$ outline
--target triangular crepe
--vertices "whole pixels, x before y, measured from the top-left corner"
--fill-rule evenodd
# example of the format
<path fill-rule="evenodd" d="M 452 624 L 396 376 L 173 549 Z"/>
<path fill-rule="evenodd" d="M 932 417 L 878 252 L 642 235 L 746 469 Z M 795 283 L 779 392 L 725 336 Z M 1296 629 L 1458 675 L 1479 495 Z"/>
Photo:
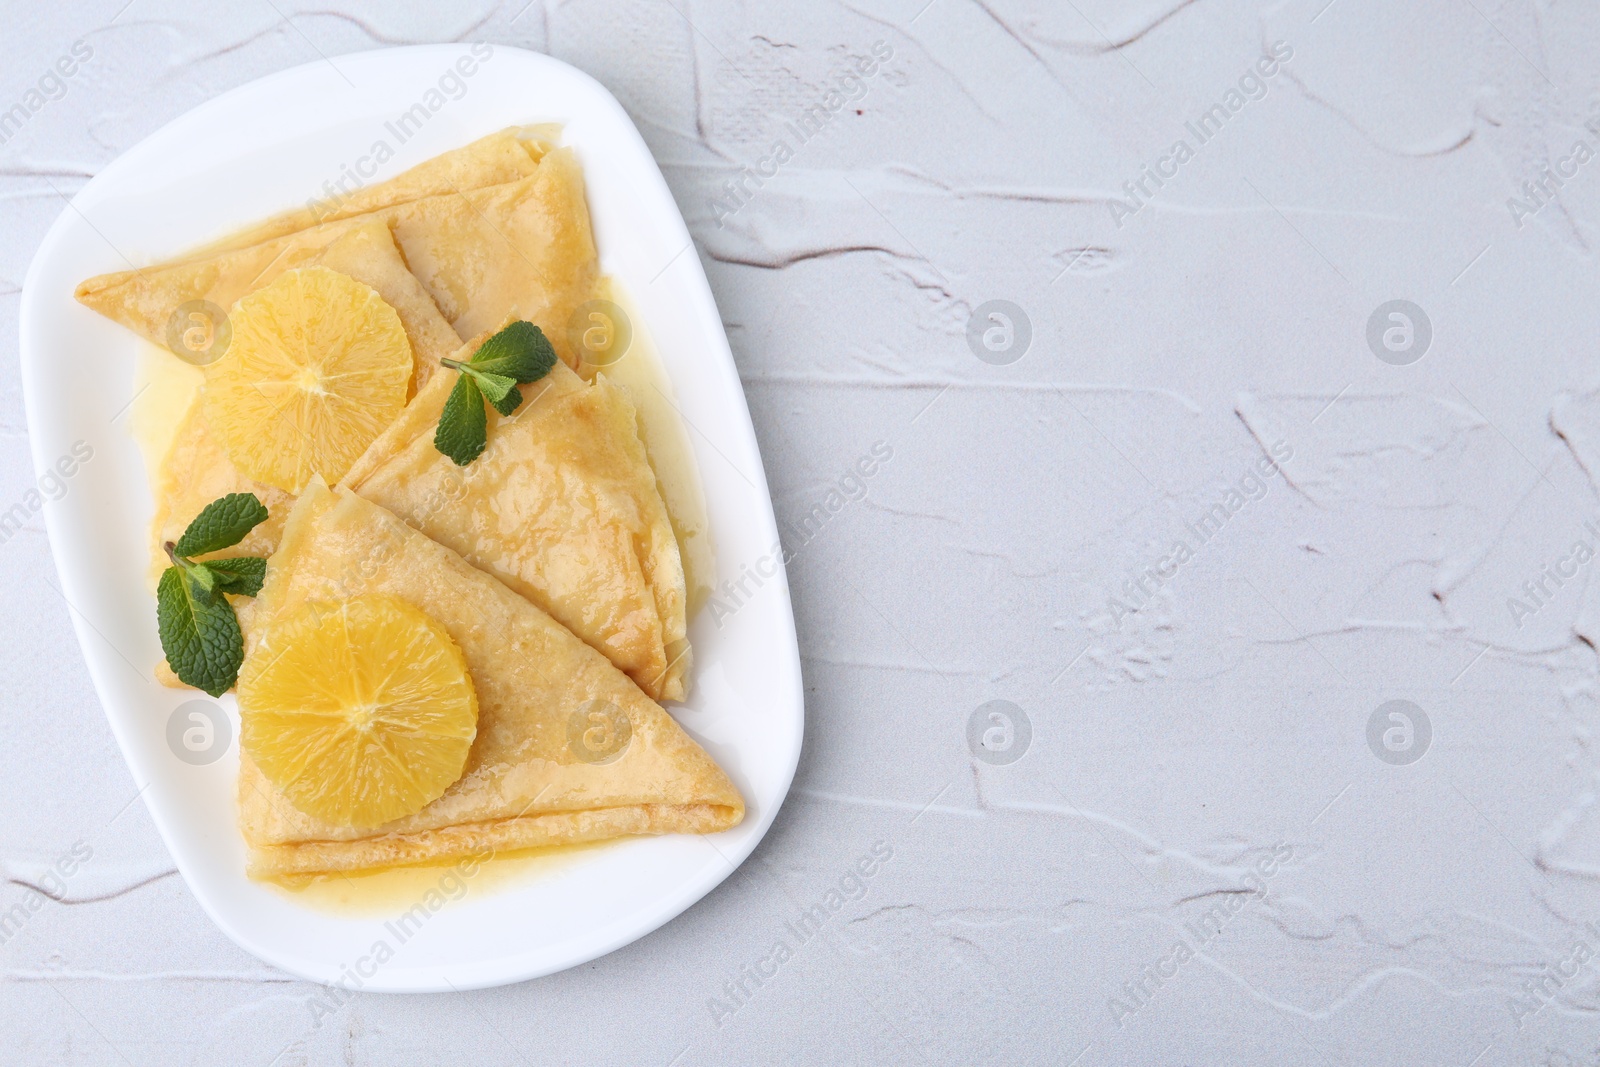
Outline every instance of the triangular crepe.
<path fill-rule="evenodd" d="M 419 279 L 462 341 L 513 317 L 539 324 L 569 367 L 580 363 L 569 341 L 569 322 L 578 307 L 593 296 L 598 272 L 581 171 L 570 148 L 547 151 L 528 177 L 475 189 L 462 189 L 381 207 L 358 217 L 388 224 L 411 272 Z M 264 273 L 301 263 L 283 261 L 312 257 L 346 231 L 351 220 L 319 224 L 293 234 L 184 261 L 93 278 L 79 285 L 75 294 L 82 303 L 162 345 L 170 315 L 185 302 L 204 299 L 226 309 L 257 285 Z"/>
<path fill-rule="evenodd" d="M 490 411 L 487 450 L 467 467 L 459 467 L 435 448 L 432 438 L 455 375 L 441 375 L 428 384 L 350 470 L 343 483 L 493 575 L 543 609 L 607 657 L 654 699 L 683 700 L 688 657 L 685 578 L 679 547 L 637 429 L 635 409 L 623 391 L 599 377 L 589 385 L 559 362 L 543 380 L 521 387 L 525 400 L 510 418 Z M 466 360 L 482 341 L 469 342 L 455 358 Z"/>
<path fill-rule="evenodd" d="M 414 386 L 424 383 L 439 367 L 439 359 L 454 351 L 459 342 L 423 288 L 407 270 L 387 227 L 379 220 L 344 223 L 326 245 L 287 242 L 283 254 L 265 267 L 240 296 L 266 286 L 291 267 L 319 264 L 349 276 L 373 288 L 397 313 L 414 350 Z M 198 394 L 180 423 L 166 457 L 160 463 L 154 483 L 155 519 L 152 528 L 152 566 L 156 575 L 168 564 L 161 545 L 179 537 L 192 519 L 210 502 L 230 492 L 253 492 L 269 509 L 269 518 L 249 534 L 244 542 L 223 554 L 267 555 L 274 549 L 293 497 L 285 491 L 256 482 L 238 471 L 208 429 Z"/>
<path fill-rule="evenodd" d="M 270 567 L 246 655 L 270 648 L 273 618 L 310 600 L 338 600 L 369 594 L 389 594 L 417 607 L 446 629 L 464 654 L 480 706 L 477 735 L 462 778 L 422 811 L 371 832 L 326 825 L 296 809 L 244 757 L 239 784 L 240 826 L 250 849 L 250 874 L 265 877 L 344 871 L 444 860 L 476 853 L 591 841 L 632 834 L 717 832 L 736 825 L 743 818 L 744 802 L 724 772 L 667 714 L 600 655 L 527 600 L 376 505 L 342 489 L 330 490 L 314 482 L 296 503 Z M 597 763 L 574 742 L 593 713 L 626 717 L 630 737 L 620 751 Z"/>

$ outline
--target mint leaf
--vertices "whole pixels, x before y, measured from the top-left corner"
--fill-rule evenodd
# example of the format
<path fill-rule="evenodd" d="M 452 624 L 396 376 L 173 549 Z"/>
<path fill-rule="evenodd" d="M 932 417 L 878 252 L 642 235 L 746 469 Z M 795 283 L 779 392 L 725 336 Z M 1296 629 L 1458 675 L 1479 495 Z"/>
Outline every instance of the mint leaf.
<path fill-rule="evenodd" d="M 469 365 L 465 365 L 462 369 L 473 377 L 482 393 L 498 408 L 517 384 L 514 378 L 494 373 L 480 371 Z"/>
<path fill-rule="evenodd" d="M 267 559 L 256 557 L 233 557 L 207 561 L 194 565 L 206 570 L 213 576 L 215 588 L 220 592 L 253 597 L 259 593 L 265 577 Z"/>
<path fill-rule="evenodd" d="M 268 510 L 253 493 L 234 493 L 222 497 L 208 504 L 190 524 L 173 548 L 177 556 L 190 558 L 226 548 L 238 543 L 257 525 L 268 517 Z"/>
<path fill-rule="evenodd" d="M 484 342 L 468 363 L 473 367 L 482 371 L 508 377 L 519 383 L 530 383 L 544 377 L 553 367 L 557 359 L 556 353 L 540 328 L 529 322 L 520 320 L 511 323 Z"/>
<path fill-rule="evenodd" d="M 215 591 L 217 582 L 216 575 L 203 564 L 185 563 L 183 567 L 189 580 L 195 585 L 199 593 L 209 594 Z"/>
<path fill-rule="evenodd" d="M 158 625 L 161 643 L 169 664 L 181 680 L 217 698 L 234 685 L 243 659 L 243 639 L 233 608 L 220 593 L 206 593 L 193 582 L 183 568 L 175 566 L 165 569 L 158 586 Z"/>
<path fill-rule="evenodd" d="M 500 414 L 508 417 L 512 415 L 520 404 L 523 397 L 514 379 L 503 375 L 481 371 L 469 363 L 465 364 L 450 360 L 445 360 L 445 364 L 473 378 L 479 389 Z"/>
<path fill-rule="evenodd" d="M 436 449 L 453 460 L 459 466 L 465 466 L 477 458 L 487 446 L 487 418 L 483 396 L 473 376 L 462 373 L 449 395 L 442 411 L 434 439 Z"/>
<path fill-rule="evenodd" d="M 490 402 L 500 415 L 508 417 L 514 414 L 522 401 L 522 394 L 516 386 L 512 385 L 500 400 L 496 400 L 491 397 Z"/>

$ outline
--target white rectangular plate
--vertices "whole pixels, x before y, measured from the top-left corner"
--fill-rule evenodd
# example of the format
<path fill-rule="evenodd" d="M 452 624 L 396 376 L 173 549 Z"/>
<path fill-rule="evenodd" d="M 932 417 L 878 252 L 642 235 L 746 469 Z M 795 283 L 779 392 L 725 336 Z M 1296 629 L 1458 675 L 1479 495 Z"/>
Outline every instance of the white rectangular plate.
<path fill-rule="evenodd" d="M 617 101 L 592 78 L 552 58 L 498 45 L 483 59 L 481 45 L 396 48 L 311 63 L 235 89 L 178 119 L 123 155 L 84 187 L 49 231 L 26 277 L 21 310 L 22 368 L 34 464 L 41 474 L 83 441 L 94 451 L 44 513 L 62 585 L 91 676 L 123 754 L 182 876 L 206 912 L 234 941 L 263 960 L 303 977 L 369 990 L 428 991 L 482 987 L 540 976 L 593 959 L 658 928 L 704 896 L 749 855 L 770 825 L 795 773 L 803 730 L 803 698 L 794 626 L 782 562 L 747 603 L 715 623 L 704 610 L 690 629 L 695 662 L 690 701 L 673 713 L 732 776 L 749 804 L 744 823 L 720 835 L 637 838 L 583 856 L 554 874 L 450 902 L 402 943 L 383 917 L 349 917 L 312 910 L 244 877 L 245 847 L 235 826 L 236 747 L 201 767 L 179 760 L 167 740 L 169 718 L 197 693 L 164 689 L 151 676 L 161 658 L 152 597 L 145 584 L 151 503 L 140 453 L 127 428 L 140 341 L 74 302 L 73 287 L 90 276 L 149 264 L 316 197 L 385 143 L 396 155 L 364 180 L 369 184 L 506 126 L 558 122 L 583 164 L 602 268 L 620 280 L 653 335 L 691 436 L 722 576 L 771 558 L 779 539 L 749 414 L 724 330 L 685 224 L 646 145 Z M 392 123 L 418 103 L 428 119 L 402 143 Z M 237 739 L 237 709 L 231 694 L 221 701 Z M 462 56 L 474 56 L 470 77 L 456 66 Z"/>

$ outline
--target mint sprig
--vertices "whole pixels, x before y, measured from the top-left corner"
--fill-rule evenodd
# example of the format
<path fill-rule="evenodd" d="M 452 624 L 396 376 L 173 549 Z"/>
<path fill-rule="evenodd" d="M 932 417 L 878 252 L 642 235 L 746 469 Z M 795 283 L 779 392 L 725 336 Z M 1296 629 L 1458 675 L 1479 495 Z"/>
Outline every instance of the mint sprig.
<path fill-rule="evenodd" d="M 467 362 L 444 358 L 441 364 L 460 373 L 442 411 L 434 441 L 436 449 L 462 467 L 472 462 L 485 450 L 487 442 L 487 417 L 484 408 L 485 399 L 503 416 L 511 416 L 523 401 L 518 385 L 537 381 L 549 373 L 558 358 L 539 326 L 519 319 L 487 339 Z"/>
<path fill-rule="evenodd" d="M 253 493 L 236 493 L 214 500 L 191 522 L 177 542 L 164 545 L 172 565 L 163 572 L 158 587 L 158 631 L 169 665 L 182 681 L 217 697 L 234 685 L 243 659 L 243 638 L 234 610 L 224 594 L 254 596 L 259 592 L 265 577 L 266 560 L 258 557 L 233 557 L 199 562 L 191 557 L 218 551 L 238 543 L 269 514 Z"/>
<path fill-rule="evenodd" d="M 175 566 L 164 571 L 158 587 L 158 626 L 161 642 L 169 664 L 183 682 L 217 697 L 234 685 L 243 657 L 242 634 L 233 608 L 219 592 L 205 590 L 180 568 Z"/>

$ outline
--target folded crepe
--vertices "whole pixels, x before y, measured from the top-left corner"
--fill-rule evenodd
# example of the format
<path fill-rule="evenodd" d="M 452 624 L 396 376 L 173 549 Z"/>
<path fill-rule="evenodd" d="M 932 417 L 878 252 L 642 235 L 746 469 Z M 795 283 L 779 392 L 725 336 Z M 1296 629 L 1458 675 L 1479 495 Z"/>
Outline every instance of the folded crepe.
<path fill-rule="evenodd" d="M 252 876 L 268 878 L 441 861 L 477 853 L 592 841 L 633 834 L 712 833 L 732 827 L 743 819 L 744 801 L 724 772 L 677 724 L 607 660 L 523 597 L 383 509 L 343 488 L 330 490 L 314 481 L 295 504 L 269 568 L 246 653 L 253 656 L 269 637 L 274 619 L 310 601 L 330 601 L 383 593 L 412 604 L 448 631 L 464 655 L 479 703 L 478 731 L 462 778 L 421 811 L 372 831 L 326 824 L 294 808 L 245 756 L 240 759 L 239 814 Z M 627 720 L 627 743 L 601 760 L 573 740 L 595 708 Z"/>
<path fill-rule="evenodd" d="M 396 311 L 413 349 L 413 389 L 425 383 L 460 343 L 423 288 L 406 267 L 385 224 L 376 220 L 359 220 L 325 231 L 334 238 L 326 243 L 289 240 L 280 255 L 241 288 L 240 297 L 265 286 L 289 269 L 319 264 L 370 286 Z M 224 555 L 268 555 L 274 550 L 293 497 L 285 491 L 255 481 L 240 473 L 208 428 L 198 394 L 179 424 L 170 448 L 154 476 L 155 517 L 152 527 L 152 565 L 154 577 L 168 564 L 162 545 L 177 538 L 204 506 L 227 493 L 252 492 L 267 506 L 270 517 Z"/>
<path fill-rule="evenodd" d="M 514 180 L 396 200 L 397 196 L 430 191 L 462 173 L 465 164 L 413 179 L 398 191 L 387 183 L 373 188 L 358 206 L 376 205 L 362 212 L 241 247 L 225 247 L 200 256 L 138 270 L 98 276 L 77 286 L 78 301 L 162 345 L 170 316 L 183 303 L 203 299 L 226 309 L 261 284 L 258 280 L 286 259 L 310 258 L 344 234 L 355 219 L 376 220 L 388 226 L 408 266 L 463 341 L 513 317 L 539 324 L 568 366 L 579 367 L 580 357 L 568 341 L 568 323 L 579 306 L 592 297 L 599 275 L 580 166 L 570 148 L 552 148 L 530 163 L 533 172 Z M 475 178 L 500 177 L 499 171 L 479 169 Z M 308 221 L 303 214 L 277 226 Z"/>
<path fill-rule="evenodd" d="M 543 380 L 521 387 L 525 400 L 509 418 L 489 410 L 486 451 L 464 468 L 438 452 L 432 437 L 456 376 L 442 375 L 429 382 L 347 473 L 342 484 L 392 512 L 526 597 L 606 656 L 654 699 L 682 700 L 688 665 L 685 575 L 677 540 L 638 432 L 635 409 L 623 391 L 600 376 L 590 384 L 559 362 Z M 465 361 L 485 338 L 476 338 L 455 357 Z"/>

